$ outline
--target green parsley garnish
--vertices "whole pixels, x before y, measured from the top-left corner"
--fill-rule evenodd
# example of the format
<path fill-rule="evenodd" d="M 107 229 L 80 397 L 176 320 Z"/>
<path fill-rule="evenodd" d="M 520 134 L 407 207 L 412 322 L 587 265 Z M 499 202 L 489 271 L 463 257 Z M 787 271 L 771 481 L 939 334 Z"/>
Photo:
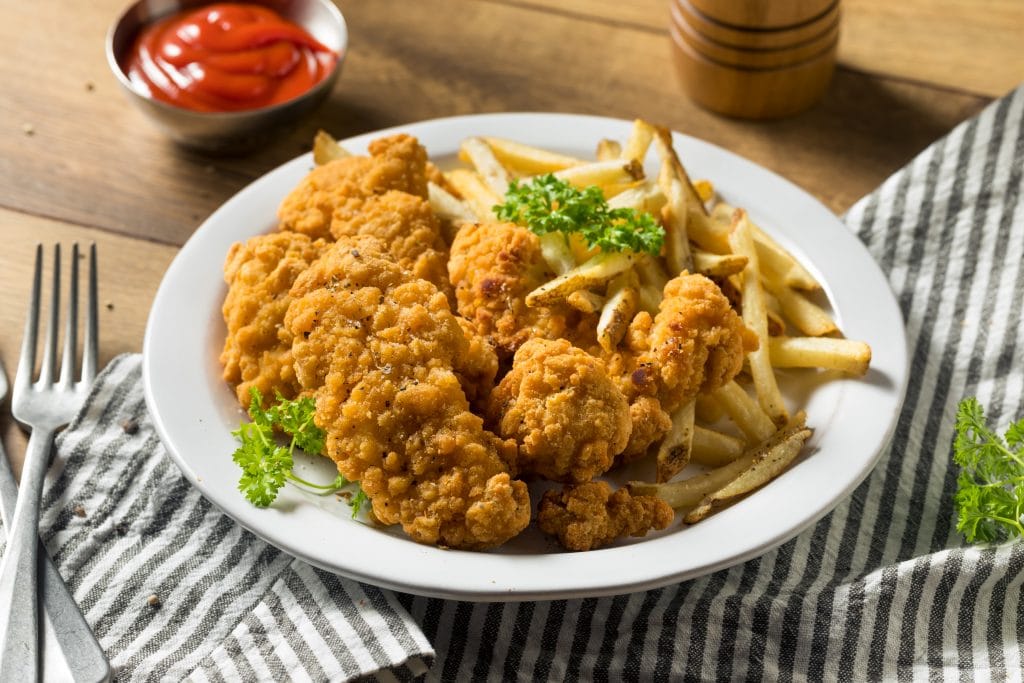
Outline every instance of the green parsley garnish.
<path fill-rule="evenodd" d="M 315 405 L 311 397 L 289 400 L 278 394 L 276 403 L 268 409 L 263 409 L 263 396 L 257 388 L 251 387 L 249 412 L 252 422 L 243 423 L 232 433 L 241 444 L 231 458 L 243 469 L 238 488 L 250 502 L 259 507 L 266 507 L 274 501 L 287 480 L 325 496 L 353 484 L 340 474 L 328 485 L 319 485 L 301 478 L 293 472 L 293 453 L 297 447 L 310 454 L 323 455 L 326 433 L 314 423 Z M 367 498 L 359 488 L 350 504 L 355 518 Z M 275 435 L 275 428 L 291 437 L 287 446 L 280 445 Z"/>
<path fill-rule="evenodd" d="M 526 227 L 536 234 L 561 233 L 567 237 L 574 233 L 580 234 L 590 248 L 596 247 L 605 252 L 631 251 L 659 254 L 664 240 L 664 231 L 651 214 L 628 208 L 609 208 L 600 187 L 592 186 L 580 190 L 548 173 L 521 184 L 515 179 L 509 184 L 504 203 L 494 207 L 498 219 L 517 223 Z"/>
<path fill-rule="evenodd" d="M 955 500 L 959 515 L 957 527 L 969 542 L 1000 542 L 1010 538 L 1024 535 L 1024 418 L 1011 424 L 1005 434 L 1005 440 L 987 427 L 982 407 L 976 398 L 965 398 L 959 404 L 956 422 L 956 437 L 954 443 L 954 460 L 961 468 Z"/>

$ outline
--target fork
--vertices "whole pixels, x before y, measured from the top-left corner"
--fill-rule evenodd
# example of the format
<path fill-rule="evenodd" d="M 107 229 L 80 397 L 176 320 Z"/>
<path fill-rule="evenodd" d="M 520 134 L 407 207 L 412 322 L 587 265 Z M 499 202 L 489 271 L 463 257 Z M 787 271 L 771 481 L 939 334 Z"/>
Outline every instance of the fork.
<path fill-rule="evenodd" d="M 76 683 L 96 683 L 110 679 L 110 668 L 104 653 L 50 558 L 41 546 L 39 552 L 42 559 L 42 572 L 39 586 L 43 607 L 49 619 L 56 642 L 63 654 L 67 669 Z M 9 529 L 13 516 L 18 490 L 16 481 L 5 452 L 0 441 L 0 517 L 5 527 Z M 5 398 L 9 389 L 4 366 L 0 361 L 0 402 Z M 43 647 L 43 663 L 49 662 L 47 648 Z M 44 677 L 50 673 L 45 665 L 42 670 Z M 49 642 L 43 639 L 44 646 Z"/>
<path fill-rule="evenodd" d="M 39 554 L 38 528 L 42 486 L 56 431 L 67 424 L 83 405 L 96 374 L 98 350 L 96 251 L 94 243 L 90 248 L 88 314 L 86 318 L 80 380 L 75 381 L 78 327 L 78 244 L 72 247 L 69 298 L 60 376 L 54 382 L 60 301 L 60 246 L 55 247 L 51 300 L 38 381 L 32 382 L 36 360 L 36 345 L 40 313 L 43 249 L 41 244 L 36 248 L 35 269 L 22 349 L 13 389 L 12 414 L 31 434 L 26 451 L 19 493 L 8 535 L 8 544 L 0 570 L 0 618 L 0 680 L 27 683 L 39 679 L 39 639 L 38 582 Z"/>

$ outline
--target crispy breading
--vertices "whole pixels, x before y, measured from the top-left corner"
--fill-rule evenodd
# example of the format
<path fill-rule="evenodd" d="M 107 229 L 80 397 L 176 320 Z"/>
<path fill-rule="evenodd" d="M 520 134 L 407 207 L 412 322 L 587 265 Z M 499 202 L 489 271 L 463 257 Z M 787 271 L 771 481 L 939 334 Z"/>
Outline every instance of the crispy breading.
<path fill-rule="evenodd" d="M 428 280 L 449 296 L 450 301 L 455 302 L 447 271 L 448 250 L 441 235 L 439 222 L 428 201 L 406 192 L 393 190 L 366 199 L 358 213 L 352 214 L 338 209 L 333 216 L 330 231 L 335 240 L 346 236 L 371 235 L 381 240 L 387 247 L 388 253 L 402 268 L 415 277 Z"/>
<path fill-rule="evenodd" d="M 587 481 L 611 468 L 615 456 L 626 446 L 631 428 L 629 406 L 625 397 L 608 374 L 602 361 L 573 346 L 566 340 L 533 339 L 521 346 L 515 355 L 512 367 L 491 394 L 487 411 L 488 424 L 499 436 L 514 438 L 520 447 L 517 462 L 519 474 L 534 473 L 551 480 L 575 483 Z"/>
<path fill-rule="evenodd" d="M 419 542 L 466 549 L 482 549 L 499 545 L 520 532 L 529 522 L 530 508 L 526 485 L 511 478 L 505 461 L 514 459 L 515 445 L 484 430 L 482 420 L 471 412 L 460 376 L 469 376 L 488 363 L 472 357 L 474 346 L 449 308 L 447 299 L 432 283 L 412 277 L 387 257 L 383 244 L 370 236 L 343 238 L 296 280 L 285 323 L 293 336 L 294 368 L 303 388 L 315 394 L 317 423 L 327 431 L 326 451 L 347 478 L 358 481 L 372 502 L 374 515 L 385 524 L 400 523 L 408 535 Z"/>
<path fill-rule="evenodd" d="M 538 237 L 526 229 L 510 223 L 468 224 L 460 229 L 453 242 L 448 266 L 450 280 L 455 289 L 459 313 L 473 323 L 478 333 L 492 340 L 500 359 L 508 359 L 528 340 L 534 338 L 556 339 L 585 337 L 594 338 L 596 315 L 587 316 L 570 307 L 562 305 L 527 307 L 524 296 L 555 276 L 543 258 Z"/>
<path fill-rule="evenodd" d="M 663 300 L 653 323 L 648 344 L 649 351 L 641 357 L 640 363 L 649 362 L 658 374 L 660 401 L 669 411 L 695 398 L 698 394 L 712 391 L 731 381 L 741 369 L 746 353 L 757 348 L 757 337 L 743 322 L 716 284 L 704 276 L 685 272 L 666 283 Z"/>
<path fill-rule="evenodd" d="M 273 400 L 276 391 L 289 398 L 295 397 L 299 389 L 291 362 L 291 338 L 283 326 L 284 316 L 291 300 L 288 293 L 299 274 L 327 248 L 327 243 L 298 233 L 274 233 L 251 238 L 245 243 L 234 243 L 227 256 L 224 268 L 228 291 L 222 309 L 228 331 L 220 358 L 224 379 L 235 387 L 238 400 L 245 406 L 249 406 L 249 387 L 257 387 L 267 400 Z"/>
<path fill-rule="evenodd" d="M 609 370 L 630 403 L 633 425 L 630 441 L 620 457 L 621 462 L 629 462 L 645 454 L 648 448 L 665 434 L 671 425 L 670 413 L 702 392 L 712 391 L 728 382 L 741 370 L 744 356 L 757 345 L 757 338 L 744 324 L 715 283 L 704 276 L 685 272 L 666 284 L 658 313 L 653 319 L 647 312 L 637 313 L 628 329 L 622 347 L 611 354 L 604 354 L 597 346 L 587 349 L 605 358 Z"/>
<path fill-rule="evenodd" d="M 393 190 L 401 191 L 423 198 L 427 198 L 426 175 L 426 151 L 414 137 L 402 134 L 376 140 L 369 145 L 370 156 L 353 156 L 333 161 L 313 169 L 283 201 L 278 211 L 281 229 L 298 232 L 317 238 L 330 238 L 331 221 L 336 217 L 346 218 L 357 215 L 368 198 Z"/>
<path fill-rule="evenodd" d="M 613 491 L 606 482 L 595 481 L 576 485 L 567 485 L 560 491 L 551 490 L 544 494 L 538 510 L 538 525 L 543 532 L 557 537 L 563 547 L 577 551 L 596 549 L 607 545 L 619 538 L 627 536 L 643 536 L 653 529 L 660 530 L 666 528 L 674 518 L 674 509 L 656 496 L 633 496 L 624 488 Z"/>

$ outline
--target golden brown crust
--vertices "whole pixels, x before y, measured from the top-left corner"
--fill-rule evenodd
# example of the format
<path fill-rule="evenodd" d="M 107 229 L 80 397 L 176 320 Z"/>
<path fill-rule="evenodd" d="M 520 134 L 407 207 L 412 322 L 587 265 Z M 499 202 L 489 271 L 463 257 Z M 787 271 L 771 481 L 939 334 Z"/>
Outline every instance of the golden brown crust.
<path fill-rule="evenodd" d="M 746 352 L 757 348 L 757 337 L 745 325 L 716 284 L 703 275 L 684 273 L 666 283 L 663 299 L 650 333 L 649 350 L 639 361 L 649 363 L 657 369 L 661 402 L 669 411 L 695 398 L 699 393 L 713 391 L 730 381 L 741 369 Z"/>
<path fill-rule="evenodd" d="M 439 222 L 428 201 L 406 192 L 393 190 L 366 199 L 362 204 L 358 213 L 353 214 L 339 209 L 333 215 L 330 230 L 334 239 L 358 235 L 370 235 L 381 240 L 393 260 L 410 275 L 430 281 L 448 296 L 453 304 L 454 298 L 447 271 L 448 250 L 441 235 Z"/>
<path fill-rule="evenodd" d="M 416 139 L 407 135 L 398 135 L 374 141 L 369 148 L 371 156 L 354 156 L 336 160 L 313 169 L 283 201 L 278 211 L 281 229 L 303 233 L 311 237 L 329 239 L 332 221 L 337 214 L 343 217 L 354 216 L 359 212 L 365 200 L 375 195 L 395 190 L 426 198 L 426 152 Z"/>
<path fill-rule="evenodd" d="M 527 486 L 510 478 L 505 462 L 514 458 L 514 445 L 484 430 L 482 420 L 471 412 L 459 374 L 480 373 L 481 360 L 470 361 L 472 344 L 448 306 L 447 299 L 430 282 L 412 278 L 385 255 L 382 243 L 370 237 L 343 238 L 296 281 L 285 323 L 294 337 L 293 354 L 297 375 L 304 389 L 315 391 L 318 423 L 327 431 L 327 454 L 336 462 L 341 473 L 360 484 L 372 501 L 374 515 L 385 524 L 400 523 L 413 540 L 466 549 L 493 548 L 519 533 L 530 520 Z"/>
<path fill-rule="evenodd" d="M 525 344 L 516 352 L 512 368 L 490 395 L 487 414 L 488 422 L 499 436 L 515 439 L 519 447 L 518 472 L 536 474 L 551 480 L 575 483 L 587 481 L 611 468 L 615 456 L 626 446 L 631 427 L 628 403 L 606 371 L 602 361 L 573 346 L 566 340 L 533 339 Z"/>
<path fill-rule="evenodd" d="M 666 283 L 658 314 L 653 318 L 646 312 L 637 313 L 630 325 L 621 348 L 607 355 L 596 345 L 590 348 L 591 353 L 604 357 L 609 371 L 630 403 L 633 427 L 629 443 L 618 460 L 625 463 L 643 456 L 652 444 L 661 439 L 671 426 L 670 413 L 703 392 L 712 391 L 730 381 L 741 369 L 746 353 L 756 347 L 757 338 L 745 325 L 715 283 L 703 276 L 684 273 Z"/>
<path fill-rule="evenodd" d="M 327 243 L 296 233 L 273 233 L 252 238 L 245 243 L 235 243 L 229 251 L 224 268 L 228 291 L 222 309 L 228 331 L 220 358 L 224 379 L 235 387 L 238 399 L 242 405 L 249 406 L 249 389 L 256 386 L 268 401 L 278 392 L 287 397 L 294 397 L 299 389 L 291 362 L 291 338 L 283 326 L 285 313 L 290 303 L 289 291 L 298 275 L 327 248 Z"/>
<path fill-rule="evenodd" d="M 627 536 L 644 536 L 649 530 L 666 528 L 674 518 L 674 510 L 662 500 L 653 496 L 633 496 L 625 489 L 613 490 L 604 482 L 598 481 L 566 486 L 560 491 L 549 491 L 544 494 L 538 510 L 538 525 L 543 532 L 557 537 L 563 548 L 576 551 L 596 549 L 607 545 L 619 538 Z"/>
<path fill-rule="evenodd" d="M 525 304 L 525 295 L 554 276 L 542 256 L 538 237 L 524 228 L 508 223 L 487 223 L 463 226 L 453 241 L 448 267 L 450 280 L 455 289 L 459 313 L 473 323 L 478 333 L 492 340 L 500 359 L 509 359 L 521 345 L 533 338 L 555 339 L 564 337 L 575 338 L 581 326 L 594 326 L 594 316 L 584 316 L 574 309 L 562 305 L 529 307 Z"/>

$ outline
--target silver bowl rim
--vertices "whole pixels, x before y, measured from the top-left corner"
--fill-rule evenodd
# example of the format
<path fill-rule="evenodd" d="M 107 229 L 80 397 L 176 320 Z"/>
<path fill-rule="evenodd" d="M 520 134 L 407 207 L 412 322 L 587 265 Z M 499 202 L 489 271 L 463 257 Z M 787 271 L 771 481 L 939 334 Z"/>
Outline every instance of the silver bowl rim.
<path fill-rule="evenodd" d="M 268 106 L 231 112 L 202 112 L 169 104 L 149 95 L 139 92 L 133 85 L 122 68 L 114 51 L 114 35 L 132 11 L 148 0 L 136 0 L 125 8 L 107 30 L 105 38 L 105 52 L 108 65 L 121 86 L 130 94 L 171 115 L 193 117 L 198 119 L 227 121 L 245 119 L 286 109 L 298 103 L 315 97 L 326 88 L 331 87 L 335 81 L 347 54 L 349 37 L 347 24 L 343 15 L 337 5 L 329 0 L 306 0 L 318 3 L 324 7 L 336 22 L 339 34 L 338 57 L 331 71 L 313 87 L 292 99 Z M 214 3 L 218 0 L 203 0 L 194 6 L 199 7 Z"/>

